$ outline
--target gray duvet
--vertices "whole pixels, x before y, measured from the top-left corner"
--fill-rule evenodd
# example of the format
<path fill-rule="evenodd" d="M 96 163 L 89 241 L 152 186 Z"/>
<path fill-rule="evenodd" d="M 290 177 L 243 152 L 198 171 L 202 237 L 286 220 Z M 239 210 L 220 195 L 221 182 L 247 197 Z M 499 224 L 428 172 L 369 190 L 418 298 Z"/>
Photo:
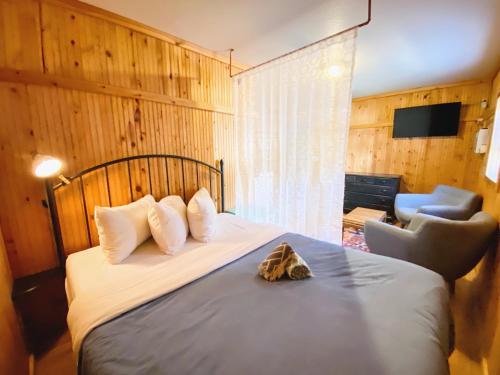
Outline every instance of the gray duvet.
<path fill-rule="evenodd" d="M 80 374 L 218 374 L 233 375 L 256 374 L 367 374 L 428 375 L 448 373 L 448 292 L 440 275 L 414 265 L 393 259 L 342 248 L 295 234 L 285 234 L 246 256 L 202 278 L 99 326 L 87 335 L 80 350 L 79 369 Z M 310 266 L 315 277 L 301 281 L 283 280 L 270 284 L 257 275 L 257 265 L 282 240 L 288 241 Z"/>

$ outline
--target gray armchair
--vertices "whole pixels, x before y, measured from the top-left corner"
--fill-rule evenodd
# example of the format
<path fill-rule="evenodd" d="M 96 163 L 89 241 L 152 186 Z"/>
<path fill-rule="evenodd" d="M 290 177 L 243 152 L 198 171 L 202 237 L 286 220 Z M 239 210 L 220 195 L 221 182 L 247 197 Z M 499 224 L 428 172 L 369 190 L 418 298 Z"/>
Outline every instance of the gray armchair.
<path fill-rule="evenodd" d="M 446 280 L 451 281 L 458 279 L 472 270 L 486 252 L 490 240 L 497 229 L 497 221 L 485 212 L 478 212 L 467 221 L 457 221 L 445 219 L 424 214 L 415 214 L 406 230 L 392 225 L 372 220 L 367 221 L 365 225 L 365 237 L 367 245 L 372 253 L 391 257 L 417 264 L 441 274 Z"/>
<path fill-rule="evenodd" d="M 395 212 L 396 216 L 401 223 L 405 225 L 409 223 L 413 216 L 417 213 L 422 213 L 434 216 L 457 220 L 468 220 L 472 215 L 480 210 L 482 202 L 481 196 L 469 191 L 460 189 L 445 185 L 438 185 L 431 194 L 397 194 L 395 201 Z"/>

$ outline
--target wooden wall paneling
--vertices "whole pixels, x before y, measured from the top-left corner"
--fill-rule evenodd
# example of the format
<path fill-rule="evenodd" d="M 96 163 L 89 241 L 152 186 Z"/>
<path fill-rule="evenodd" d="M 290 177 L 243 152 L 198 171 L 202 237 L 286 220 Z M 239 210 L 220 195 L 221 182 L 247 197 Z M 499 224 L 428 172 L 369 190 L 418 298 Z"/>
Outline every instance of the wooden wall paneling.
<path fill-rule="evenodd" d="M 160 65 L 161 69 L 161 78 L 163 87 L 163 91 L 167 96 L 177 97 L 177 91 L 172 68 L 171 51 L 171 45 L 167 43 L 161 43 L 159 47 L 161 54 L 161 60 Z"/>
<path fill-rule="evenodd" d="M 142 115 L 142 119 L 144 124 L 143 135 L 145 142 L 146 153 L 156 153 L 159 149 L 159 142 L 162 136 L 156 137 L 154 126 L 157 122 L 156 111 L 157 113 L 156 103 L 144 102 L 144 111 Z M 148 186 L 148 192 L 156 198 L 160 197 L 158 192 L 160 189 L 158 176 L 159 172 L 158 167 L 161 165 L 156 163 L 157 159 L 147 159 L 145 163 L 146 172 L 148 180 L 147 182 Z"/>
<path fill-rule="evenodd" d="M 201 146 L 206 157 L 205 161 L 210 164 L 215 165 L 216 158 L 214 154 L 215 134 L 214 124 L 213 119 L 213 114 L 209 112 L 205 111 L 200 113 L 202 117 L 202 122 L 201 127 L 203 132 L 202 138 L 199 138 L 200 142 L 200 148 Z M 203 142 L 202 139 L 210 139 L 212 142 Z M 230 117 L 230 118 L 232 122 L 232 117 Z"/>
<path fill-rule="evenodd" d="M 214 95 L 212 88 L 213 85 L 216 80 L 213 69 L 213 64 L 211 64 L 211 61 L 207 61 L 207 64 L 205 65 L 206 73 L 206 79 L 205 83 L 206 89 L 206 93 L 207 97 L 210 102 L 216 102 L 216 98 Z"/>
<path fill-rule="evenodd" d="M 10 271 L 2 234 L 0 232 L 0 338 L 0 374 L 24 375 L 28 375 L 28 353 L 25 346 L 17 319 L 16 313 L 11 299 L 12 285 L 12 276 Z"/>
<path fill-rule="evenodd" d="M 187 98 L 187 90 L 185 84 L 183 68 L 182 63 L 182 52 L 181 48 L 174 45 L 170 45 L 171 59 L 171 65 L 173 77 L 176 87 L 177 93 L 176 91 L 176 96 L 180 98 Z"/>
<path fill-rule="evenodd" d="M 203 166 L 198 165 L 197 168 L 198 180 L 199 188 L 204 187 L 211 195 L 211 188 L 210 173 L 209 169 Z"/>
<path fill-rule="evenodd" d="M 183 154 L 196 158 L 198 153 L 195 148 L 194 135 L 194 129 L 195 125 L 192 117 L 192 113 L 183 107 L 180 111 L 182 118 L 181 123 L 183 126 Z M 192 196 L 196 191 L 196 175 L 195 166 L 192 162 L 186 161 L 183 164 L 184 179 L 183 186 L 185 190 L 185 196 L 186 202 L 190 200 Z"/>
<path fill-rule="evenodd" d="M 161 85 L 162 81 L 158 79 L 159 75 L 156 62 L 154 61 L 156 56 L 156 46 L 157 40 L 142 34 L 136 32 L 132 32 L 132 43 L 134 54 L 134 65 L 137 77 L 137 88 L 145 91 L 156 92 L 162 92 Z"/>
<path fill-rule="evenodd" d="M 31 122 L 29 101 L 26 86 L 0 83 L 0 108 L 2 115 L 0 129 L 0 168 L 2 175 L 0 182 L 0 191 L 4 208 L 4 214 L 0 215 L 0 221 L 4 234 L 5 242 L 14 276 L 28 273 L 33 269 L 45 269 L 53 267 L 57 261 L 53 247 L 53 241 L 50 229 L 49 219 L 45 209 L 40 203 L 44 196 L 43 182 L 31 175 L 32 154 L 36 151 L 36 133 L 30 126 Z"/>
<path fill-rule="evenodd" d="M 57 191 L 55 195 L 58 206 L 58 213 L 60 220 L 62 238 L 66 255 L 68 255 L 82 248 L 88 247 L 89 240 L 88 233 L 86 229 L 85 213 L 82 199 L 81 186 L 78 180 L 64 188 Z"/>
<path fill-rule="evenodd" d="M 148 167 L 146 160 L 140 160 L 130 160 L 130 166 L 132 186 L 132 192 L 134 201 L 141 198 L 146 195 L 151 193 Z"/>
<path fill-rule="evenodd" d="M 84 69 L 82 52 L 83 52 L 81 43 L 84 39 L 80 37 L 79 32 L 82 28 L 85 28 L 84 20 L 74 14 L 63 13 L 52 19 L 52 25 L 55 30 L 54 37 L 52 41 L 54 48 L 58 48 L 61 59 L 60 69 L 61 75 L 79 78 L 84 78 Z M 105 36 L 107 31 L 102 30 L 103 32 L 101 35 Z M 46 18 L 45 14 L 42 15 L 42 21 Z M 48 43 L 44 43 L 44 49 L 47 44 Z"/>
<path fill-rule="evenodd" d="M 195 163 L 188 161 L 184 161 L 184 169 L 185 179 L 184 183 L 185 189 L 186 202 L 188 202 L 196 192 L 198 189 L 198 182 L 196 174 L 196 167 Z"/>
<path fill-rule="evenodd" d="M 200 55 L 195 53 L 191 51 L 186 50 L 186 55 L 187 53 L 189 64 L 190 78 L 190 85 L 191 99 L 199 101 L 204 100 L 201 94 L 200 79 Z"/>
<path fill-rule="evenodd" d="M 23 126 L 28 125 L 36 141 L 33 145 L 33 151 L 60 156 L 66 163 L 66 172 L 79 170 L 123 155 L 124 151 L 128 154 L 136 154 L 150 152 L 157 152 L 159 148 L 165 147 L 165 152 L 184 154 L 209 162 L 214 159 L 211 137 L 213 122 L 230 123 L 231 116 L 221 115 L 214 121 L 210 112 L 198 111 L 153 103 L 142 104 L 138 101 L 54 88 L 35 86 L 28 86 L 26 90 L 32 119 L 25 119 Z M 62 215 L 70 221 L 63 229 L 63 239 L 70 252 L 77 249 L 77 245 L 82 242 L 83 234 L 74 228 L 82 221 L 72 216 L 82 212 L 79 200 L 75 197 L 67 200 L 72 203 L 71 209 L 62 210 Z M 108 205 L 106 188 L 103 177 L 98 190 L 86 192 L 87 206 L 92 213 L 94 204 Z M 134 186 L 141 186 L 141 191 L 132 191 L 135 199 L 149 191 L 149 177 L 143 167 L 132 169 Z M 185 179 L 187 199 L 196 191 L 197 184 L 192 181 L 196 176 L 196 169 L 187 165 Z M 97 242 L 91 215 L 89 221 L 93 245 Z M 128 196 L 123 194 L 113 205 L 127 202 Z M 175 131 L 179 134 L 176 146 L 171 143 Z M 169 121 L 162 121 L 162 126 L 154 127 L 163 115 Z M 142 124 L 142 120 L 148 125 L 145 129 Z M 75 231 L 75 235 L 69 235 L 69 231 Z M 30 165 L 31 160 L 27 160 L 26 166 Z M 21 142 L 22 146 L 26 146 L 26 142 Z M 113 172 L 109 177 L 113 181 Z M 167 147 L 162 142 L 168 142 Z M 177 117 L 170 114 L 177 113 Z M 135 184 L 136 179 L 141 181 Z M 175 180 L 169 183 L 176 184 Z"/>
<path fill-rule="evenodd" d="M 127 166 L 127 163 L 118 163 L 107 167 L 107 171 L 109 180 L 109 188 L 111 199 L 111 206 L 117 206 L 124 205 L 128 203 L 133 200 L 132 189 L 129 188 L 129 174 Z"/>
<path fill-rule="evenodd" d="M 178 49 L 178 54 L 177 54 L 179 70 L 180 94 L 180 98 L 189 98 L 191 94 L 189 90 L 190 88 L 190 82 L 191 78 L 189 75 L 188 64 L 185 50 L 181 49 Z"/>
<path fill-rule="evenodd" d="M 233 156 L 231 93 L 231 82 L 227 64 L 208 52 L 124 18 L 72 0 L 0 0 L 0 105 L 2 112 L 0 139 L 2 159 L 0 163 L 5 176 L 0 183 L 0 197 L 15 215 L 0 214 L 0 224 L 5 237 L 14 275 L 19 277 L 54 267 L 57 263 L 47 210 L 40 203 L 44 196 L 43 182 L 31 176 L 32 155 L 40 153 L 58 156 L 65 163 L 63 173 L 71 175 L 85 168 L 124 156 L 148 153 L 168 153 L 189 156 L 212 164 L 222 156 L 226 163 L 226 207 L 232 206 L 234 177 L 230 160 Z M 85 177 L 83 183 L 87 206 L 92 214 L 94 204 L 121 205 L 150 191 L 158 199 L 170 192 L 189 197 L 201 185 L 217 183 L 216 174 L 206 176 L 202 170 L 186 162 L 183 184 L 178 161 L 171 161 L 163 166 L 156 160 L 150 162 L 151 174 L 143 161 L 131 164 L 132 191 L 114 188 L 130 178 L 125 166 L 108 167 L 109 191 L 103 171 Z M 55 194 L 58 202 L 65 201 L 61 209 L 63 238 L 68 253 L 78 250 L 86 240 L 86 226 L 82 229 L 82 205 L 79 182 Z M 97 243 L 91 214 L 89 222 L 92 240 Z M 23 228 L 36 228 L 26 234 Z M 218 194 L 215 185 L 212 193 Z"/>
<path fill-rule="evenodd" d="M 49 90 L 35 86 L 28 86 L 31 117 L 31 129 L 36 140 L 36 152 L 44 154 L 50 154 L 59 157 L 63 155 L 71 155 L 65 159 L 67 169 L 72 167 L 79 151 L 78 143 L 74 142 L 75 138 L 71 137 L 66 130 L 68 128 L 63 124 L 71 124 L 74 128 L 74 119 L 71 105 L 72 93 L 68 91 L 59 97 Z M 83 207 L 80 197 L 79 186 L 73 185 L 78 190 L 68 189 L 64 195 L 65 206 L 61 206 L 60 212 L 62 223 L 63 241 L 71 250 L 83 242 L 87 242 L 86 232 L 81 230 L 83 223 L 82 219 Z M 56 195 L 56 199 L 60 200 L 62 196 Z M 51 251 L 49 246 L 45 251 Z M 41 246 L 39 252 L 44 250 Z"/>
<path fill-rule="evenodd" d="M 479 102 L 487 95 L 490 85 L 486 82 L 475 81 L 461 84 L 432 87 L 371 97 L 354 99 L 352 110 L 347 157 L 347 170 L 351 172 L 370 172 L 403 174 L 403 188 L 415 192 L 430 192 L 439 182 L 457 186 L 473 186 L 474 182 L 469 173 L 471 167 L 477 168 L 483 157 L 472 153 L 472 149 L 476 133 L 479 128 L 475 120 L 484 114 Z M 406 107 L 446 102 L 462 101 L 463 105 L 458 137 L 438 138 L 392 139 L 393 109 Z"/>
<path fill-rule="evenodd" d="M 69 9 L 76 12 L 111 22 L 145 34 L 151 36 L 168 43 L 177 45 L 183 48 L 200 54 L 221 62 L 225 64 L 229 64 L 229 57 L 221 55 L 169 34 L 140 23 L 89 4 L 84 3 L 78 0 L 41 0 L 45 3 Z M 233 61 L 234 72 L 242 70 L 248 67 L 235 61 Z"/>
<path fill-rule="evenodd" d="M 175 97 L 182 98 L 181 91 L 180 72 L 179 63 L 179 59 L 178 55 L 179 55 L 180 48 L 175 45 L 169 45 L 169 53 L 170 71 L 171 69 L 169 78 L 171 83 L 171 89 Z"/>
<path fill-rule="evenodd" d="M 162 159 L 151 159 L 150 162 L 153 191 L 152 193 L 156 200 L 160 200 L 168 195 L 167 188 L 166 164 L 166 160 Z"/>
<path fill-rule="evenodd" d="M 80 187 L 83 187 L 86 209 L 86 215 L 85 219 L 88 224 L 88 233 L 90 235 L 91 245 L 78 249 L 80 250 L 99 245 L 99 240 L 94 218 L 94 206 L 108 206 L 109 204 L 108 193 L 106 184 L 105 173 L 103 170 L 98 170 L 86 175 L 74 183 L 81 183 Z"/>
<path fill-rule="evenodd" d="M 124 56 L 126 59 L 123 63 L 127 68 L 123 73 L 136 77 L 136 72 L 130 59 L 133 58 L 130 54 L 119 55 L 118 50 L 122 48 L 120 41 L 127 42 L 123 45 L 124 51 L 126 51 L 131 38 L 118 39 L 118 35 L 128 34 L 127 31 L 119 27 L 115 27 L 119 33 L 107 32 L 114 27 L 103 20 L 90 17 L 65 10 L 61 8 L 71 20 L 74 23 L 78 21 L 83 25 L 78 29 L 80 32 L 82 55 L 82 61 L 78 66 L 83 73 L 85 79 L 93 81 L 116 85 L 127 84 L 131 85 L 127 87 L 139 88 L 134 79 L 128 80 L 123 80 L 118 70 L 113 69 L 113 64 L 120 56 Z M 117 61 L 119 67 L 120 61 Z"/>
<path fill-rule="evenodd" d="M 168 190 L 170 195 L 177 195 L 185 199 L 185 190 L 183 184 L 181 164 L 181 160 L 172 159 L 168 159 L 167 162 L 168 170 L 167 168 L 168 178 Z"/>
<path fill-rule="evenodd" d="M 197 73 L 195 65 L 194 56 L 187 50 L 183 50 L 183 58 L 186 76 L 187 96 L 189 98 L 194 98 L 197 96 L 196 89 L 196 85 Z"/>
<path fill-rule="evenodd" d="M 116 86 L 133 88 L 198 101 L 201 97 L 201 54 L 173 45 L 169 45 L 163 41 L 136 31 L 128 31 L 123 27 L 115 25 L 108 21 L 76 13 L 71 10 L 48 3 L 43 3 L 44 28 L 44 47 L 47 51 L 47 68 L 50 73 L 104 83 Z M 222 97 L 227 94 L 225 88 L 230 80 L 220 75 L 216 77 L 221 88 L 214 88 L 210 81 L 208 88 L 224 93 L 217 98 L 217 104 L 228 102 Z M 208 67 L 215 64 L 219 69 L 223 64 L 211 59 Z M 74 56 L 65 57 L 66 51 L 74 51 Z M 124 79 L 124 76 L 135 77 L 131 79 Z"/>
<path fill-rule="evenodd" d="M 39 4 L 37 0 L 0 0 L 0 42 L 0 67 L 4 67 L 37 71 L 43 71 L 42 61 L 41 42 L 40 31 Z"/>
<path fill-rule="evenodd" d="M 53 7 L 48 7 L 42 3 L 41 6 L 42 37 L 42 41 L 44 54 L 44 68 L 47 73 L 62 73 L 60 52 L 56 41 L 58 40 L 58 29 L 55 23 L 52 23 L 48 20 L 54 20 L 58 18 L 50 13 L 58 11 Z"/>
<path fill-rule="evenodd" d="M 57 87 L 108 95 L 141 100 L 146 100 L 161 103 L 221 113 L 232 115 L 232 110 L 228 107 L 220 105 L 195 101 L 189 99 L 177 98 L 161 94 L 102 84 L 95 82 L 63 77 L 50 74 L 45 74 L 33 72 L 0 68 L 0 81 L 16 83 L 21 83 L 53 87 Z"/>

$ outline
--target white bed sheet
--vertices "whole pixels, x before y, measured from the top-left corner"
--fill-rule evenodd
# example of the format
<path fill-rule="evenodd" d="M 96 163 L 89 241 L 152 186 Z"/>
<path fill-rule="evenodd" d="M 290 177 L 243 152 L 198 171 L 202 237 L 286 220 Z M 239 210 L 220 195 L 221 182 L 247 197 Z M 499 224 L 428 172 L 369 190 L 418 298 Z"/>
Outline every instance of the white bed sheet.
<path fill-rule="evenodd" d="M 189 236 L 184 247 L 174 255 L 166 255 L 159 248 L 152 237 L 138 247 L 133 253 L 120 264 L 112 265 L 107 261 L 103 252 L 98 246 L 72 254 L 66 260 L 66 292 L 69 305 L 77 295 L 78 296 L 99 288 L 111 282 L 124 281 L 143 276 L 148 269 L 161 263 L 170 262 L 172 259 L 182 257 L 191 252 L 199 252 L 202 257 L 204 251 L 208 251 L 215 246 L 220 247 L 231 247 L 233 243 L 252 234 L 255 229 L 255 224 L 234 215 L 226 214 L 218 214 L 216 225 L 216 233 L 213 240 L 208 243 L 199 242 Z"/>

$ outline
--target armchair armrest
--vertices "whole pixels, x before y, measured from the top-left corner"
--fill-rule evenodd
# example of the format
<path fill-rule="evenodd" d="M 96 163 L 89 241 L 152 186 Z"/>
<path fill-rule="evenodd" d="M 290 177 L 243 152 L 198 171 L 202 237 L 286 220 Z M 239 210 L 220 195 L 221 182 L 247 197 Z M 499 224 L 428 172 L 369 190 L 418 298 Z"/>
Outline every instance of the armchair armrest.
<path fill-rule="evenodd" d="M 409 255 L 417 237 L 414 232 L 391 225 L 373 220 L 369 220 L 365 223 L 365 227 L 364 229 L 366 242 L 371 252 L 377 254 L 405 260 L 409 260 Z"/>
<path fill-rule="evenodd" d="M 418 231 L 423 225 L 424 224 L 430 220 L 436 220 L 436 217 L 425 214 L 417 210 L 419 212 L 413 216 L 410 222 L 406 228 L 408 230 L 414 232 Z"/>
<path fill-rule="evenodd" d="M 396 194 L 395 205 L 399 207 L 418 208 L 424 205 L 431 205 L 436 203 L 436 197 L 431 194 Z"/>

